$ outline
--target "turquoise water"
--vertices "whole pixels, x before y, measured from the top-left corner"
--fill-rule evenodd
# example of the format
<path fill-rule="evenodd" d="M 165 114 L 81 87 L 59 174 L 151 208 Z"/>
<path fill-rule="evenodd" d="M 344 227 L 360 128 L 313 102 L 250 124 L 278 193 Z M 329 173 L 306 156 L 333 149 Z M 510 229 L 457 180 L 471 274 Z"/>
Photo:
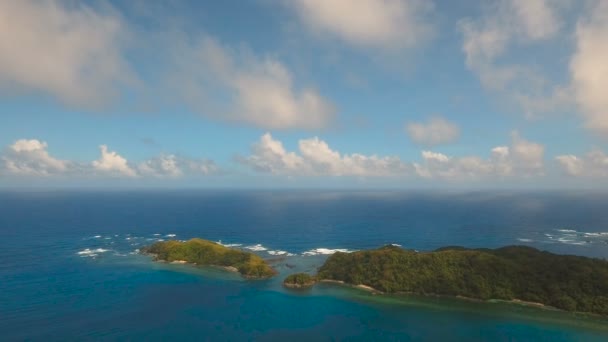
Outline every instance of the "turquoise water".
<path fill-rule="evenodd" d="M 556 252 L 606 258 L 608 254 L 608 215 L 605 211 L 608 195 L 573 193 L 434 193 L 282 191 L 274 192 L 60 192 L 0 193 L 0 318 L 2 340 L 78 340 L 87 339 L 128 340 L 373 340 L 490 340 L 600 341 L 608 339 L 607 320 L 505 304 L 486 304 L 435 298 L 374 296 L 362 291 L 329 285 L 318 286 L 309 291 L 289 291 L 280 286 L 283 275 L 299 271 L 314 271 L 334 249 L 356 250 L 391 243 L 422 250 L 457 244 L 472 247 L 494 247 L 509 244 L 526 244 Z M 270 260 L 282 275 L 271 280 L 247 281 L 224 271 L 154 263 L 134 251 L 140 246 L 161 239 L 185 239 L 199 236 L 253 251 Z"/>

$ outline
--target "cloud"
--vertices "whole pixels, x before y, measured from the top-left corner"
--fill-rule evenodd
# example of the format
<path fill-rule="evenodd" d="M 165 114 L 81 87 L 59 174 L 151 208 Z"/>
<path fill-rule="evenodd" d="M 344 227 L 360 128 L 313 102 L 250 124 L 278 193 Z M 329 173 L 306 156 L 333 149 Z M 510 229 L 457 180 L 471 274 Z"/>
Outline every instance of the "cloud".
<path fill-rule="evenodd" d="M 118 11 L 109 4 L 94 6 L 81 3 L 56 0 L 24 0 L 20 1 L 0 1 L 0 94 L 30 93 L 48 95 L 59 100 L 65 105 L 88 109 L 94 109 L 112 103 L 127 91 L 142 108 L 169 104 L 181 106 L 183 102 L 171 103 L 177 97 L 205 115 L 217 120 L 255 125 L 259 127 L 277 129 L 301 128 L 312 129 L 327 127 L 335 112 L 334 106 L 313 87 L 298 85 L 289 69 L 274 56 L 257 56 L 244 48 L 232 49 L 203 34 L 201 39 L 190 38 L 198 34 L 177 33 L 177 29 L 150 31 L 144 36 L 134 22 L 125 21 Z M 136 52 L 143 53 L 153 49 L 155 70 L 145 72 L 149 84 L 142 84 L 138 77 L 138 70 L 128 62 L 125 37 L 137 39 Z"/>
<path fill-rule="evenodd" d="M 300 140 L 298 146 L 299 152 L 290 152 L 285 149 L 281 141 L 276 140 L 267 132 L 252 147 L 252 154 L 238 159 L 241 163 L 250 167 L 255 171 L 288 176 L 343 176 L 413 178 L 434 179 L 448 181 L 501 181 L 507 179 L 522 179 L 540 176 L 544 176 L 544 147 L 540 144 L 523 139 L 517 132 L 513 132 L 510 146 L 499 146 L 492 149 L 490 157 L 486 159 L 476 156 L 452 157 L 439 152 L 424 150 L 421 154 L 422 159 L 419 163 L 403 161 L 397 156 L 380 157 L 375 155 L 368 156 L 356 153 L 348 155 L 344 155 L 330 148 L 328 144 L 316 137 Z"/>
<path fill-rule="evenodd" d="M 28 176 L 45 176 L 62 173 L 68 170 L 70 163 L 66 161 L 60 160 L 50 156 L 47 149 L 49 145 L 45 142 L 34 139 L 28 140 L 24 139 L 20 139 L 10 146 L 1 158 L 4 165 L 5 172 L 15 175 Z"/>
<path fill-rule="evenodd" d="M 92 162 L 93 169 L 106 175 L 118 176 L 137 177 L 137 174 L 135 170 L 129 166 L 127 160 L 113 151 L 108 151 L 108 147 L 105 145 L 99 145 L 101 155 L 99 159 Z"/>
<path fill-rule="evenodd" d="M 341 155 L 338 151 L 332 150 L 327 143 L 317 138 L 299 140 L 299 154 L 292 152 L 287 152 L 280 141 L 274 139 L 270 134 L 266 132 L 252 148 L 252 153 L 249 157 L 240 158 L 239 161 L 257 171 L 283 175 L 306 176 L 348 176 L 367 177 L 390 176 L 404 176 L 408 168 L 398 157 L 379 157 L 375 155 L 368 156 L 360 154 Z"/>
<path fill-rule="evenodd" d="M 297 87 L 291 73 L 284 64 L 272 56 L 258 57 L 246 49 L 236 50 L 224 46 L 207 35 L 197 40 L 190 40 L 183 37 L 173 37 L 179 42 L 173 54 L 173 64 L 176 69 L 171 71 L 170 82 L 171 86 L 180 89 L 185 100 L 204 114 L 222 120 L 248 123 L 262 128 L 279 129 L 302 128 L 309 129 L 327 127 L 335 112 L 334 106 L 313 87 Z"/>
<path fill-rule="evenodd" d="M 119 17 L 112 13 L 103 14 L 79 2 L 67 7 L 66 2 L 50 0 L 23 0 L 21 1 L 0 1 L 0 90 L 14 92 L 16 88 L 21 91 L 48 94 L 69 105 L 89 107 L 101 105 L 118 94 L 119 85 L 134 82 L 134 77 L 122 54 L 121 38 L 125 36 L 125 28 Z"/>
<path fill-rule="evenodd" d="M 171 154 L 163 154 L 158 157 L 147 160 L 139 164 L 137 169 L 141 176 L 150 176 L 162 178 L 175 178 L 187 175 L 207 175 L 215 173 L 219 170 L 217 166 L 212 160 L 194 160 L 181 157 Z"/>
<path fill-rule="evenodd" d="M 520 64 L 499 64 L 500 58 L 512 51 L 512 45 L 528 45 L 532 43 L 545 41 L 556 37 L 563 25 L 560 14 L 564 7 L 564 1 L 532 0 L 502 0 L 489 7 L 481 17 L 474 19 L 463 19 L 457 25 L 463 37 L 462 49 L 467 67 L 477 75 L 484 87 L 502 95 L 522 108 L 528 117 L 534 117 L 541 113 L 560 110 L 573 103 L 568 85 L 553 84 L 536 69 Z"/>
<path fill-rule="evenodd" d="M 560 155 L 554 158 L 565 174 L 574 177 L 582 177 L 599 178 L 608 176 L 608 156 L 603 152 L 599 150 L 593 150 L 581 157 L 574 155 Z"/>
<path fill-rule="evenodd" d="M 175 178 L 204 176 L 217 174 L 221 171 L 214 161 L 206 159 L 193 159 L 171 154 L 162 154 L 156 157 L 145 160 L 137 164 L 131 163 L 125 158 L 114 151 L 110 151 L 106 145 L 99 146 L 101 155 L 98 159 L 88 163 L 83 163 L 72 161 L 60 160 L 49 155 L 47 143 L 34 139 L 19 139 L 9 146 L 0 155 L 0 175 L 37 177 L 44 176 L 68 176 L 72 178 L 83 178 L 90 179 L 95 177 L 136 178 L 144 179 L 148 177 L 159 178 Z"/>
<path fill-rule="evenodd" d="M 430 1 L 412 0 L 361 0 L 357 1 L 341 0 L 295 0 L 286 2 L 297 14 L 306 27 L 314 33 L 321 37 L 331 37 L 345 42 L 356 47 L 369 48 L 379 48 L 385 50 L 396 50 L 412 47 L 427 39 L 432 29 L 427 16 L 433 9 L 434 5 Z"/>
<path fill-rule="evenodd" d="M 544 175 L 544 168 L 543 161 L 545 148 L 541 145 L 521 138 L 517 132 L 513 132 L 511 146 L 499 146 L 492 149 L 490 157 L 486 160 L 476 156 L 450 157 L 441 153 L 430 151 L 422 151 L 422 163 L 414 163 L 414 168 L 419 176 L 425 178 L 435 178 L 449 180 L 486 180 L 510 178 L 525 178 Z"/>
<path fill-rule="evenodd" d="M 577 49 L 571 60 L 570 67 L 572 82 L 577 102 L 581 108 L 587 129 L 608 136 L 608 96 L 606 96 L 608 87 L 608 44 L 608 1 L 597 1 L 587 17 L 579 21 L 576 32 Z"/>
<path fill-rule="evenodd" d="M 440 117 L 435 117 L 424 123 L 410 123 L 406 125 L 406 131 L 412 141 L 420 145 L 433 146 L 442 144 L 452 142 L 458 139 L 460 132 L 459 127 L 455 124 L 448 121 Z"/>

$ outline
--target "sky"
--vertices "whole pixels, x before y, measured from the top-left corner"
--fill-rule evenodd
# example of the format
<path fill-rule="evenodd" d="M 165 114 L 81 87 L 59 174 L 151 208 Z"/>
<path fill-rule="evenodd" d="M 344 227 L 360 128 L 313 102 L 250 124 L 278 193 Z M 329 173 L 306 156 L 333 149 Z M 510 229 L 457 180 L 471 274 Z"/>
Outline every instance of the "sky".
<path fill-rule="evenodd" d="M 355 0 L 97 1 L 54 0 L 0 1 L 0 188 L 55 187 L 300 188 L 606 188 L 608 181 L 608 0 L 495 0 L 491 1 Z"/>

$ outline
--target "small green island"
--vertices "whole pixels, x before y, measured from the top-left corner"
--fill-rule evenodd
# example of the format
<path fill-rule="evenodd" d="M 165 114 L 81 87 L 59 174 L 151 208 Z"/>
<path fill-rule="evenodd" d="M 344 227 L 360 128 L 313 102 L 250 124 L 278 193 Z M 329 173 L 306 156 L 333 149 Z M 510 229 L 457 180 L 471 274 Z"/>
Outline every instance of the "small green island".
<path fill-rule="evenodd" d="M 173 263 L 221 267 L 227 270 L 240 273 L 243 277 L 252 279 L 267 278 L 274 276 L 277 272 L 273 268 L 268 265 L 266 261 L 256 254 L 226 247 L 214 242 L 197 238 L 186 241 L 181 241 L 173 240 L 157 242 L 149 246 L 141 248 L 140 252 L 144 254 L 152 255 L 156 261 L 161 261 Z"/>
<path fill-rule="evenodd" d="M 288 288 L 303 289 L 312 287 L 317 282 L 316 277 L 306 273 L 295 273 L 297 274 L 292 274 L 286 277 L 283 282 L 283 285 Z"/>
<path fill-rule="evenodd" d="M 317 278 L 321 281 L 332 281 L 384 293 L 432 295 L 462 297 L 479 300 L 499 300 L 515 302 L 531 305 L 551 307 L 567 311 L 608 315 L 608 261 L 604 260 L 572 255 L 559 255 L 524 246 L 509 246 L 496 249 L 468 249 L 461 247 L 446 247 L 430 252 L 418 252 L 389 245 L 377 249 L 346 253 L 336 253 L 330 256 L 318 271 Z"/>

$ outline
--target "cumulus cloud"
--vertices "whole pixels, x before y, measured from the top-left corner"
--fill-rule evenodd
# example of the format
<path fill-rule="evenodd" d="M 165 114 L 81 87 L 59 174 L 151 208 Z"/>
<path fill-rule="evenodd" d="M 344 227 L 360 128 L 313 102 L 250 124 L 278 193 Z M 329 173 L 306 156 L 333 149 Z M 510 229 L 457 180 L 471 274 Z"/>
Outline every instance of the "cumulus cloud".
<path fill-rule="evenodd" d="M 4 165 L 5 172 L 15 175 L 25 175 L 44 176 L 61 173 L 67 171 L 70 164 L 66 161 L 57 159 L 49 155 L 47 143 L 34 139 L 29 140 L 21 139 L 9 146 L 7 150 L 1 158 Z"/>
<path fill-rule="evenodd" d="M 22 91 L 49 94 L 67 104 L 87 107 L 99 105 L 116 95 L 119 84 L 132 83 L 134 78 L 122 55 L 121 39 L 125 34 L 123 25 L 119 17 L 111 13 L 104 14 L 82 3 L 67 6 L 66 2 L 51 0 L 23 0 L 21 1 L 0 1 L 0 89 L 15 91 L 15 88 Z"/>
<path fill-rule="evenodd" d="M 422 122 L 418 123 L 414 122 L 406 125 L 406 131 L 412 141 L 421 145 L 432 146 L 452 142 L 458 139 L 460 132 L 459 127 L 455 124 L 448 121 L 440 117 L 433 117 L 427 123 Z"/>
<path fill-rule="evenodd" d="M 330 148 L 328 144 L 316 137 L 299 141 L 298 152 L 290 152 L 285 149 L 281 141 L 275 139 L 267 132 L 252 147 L 252 152 L 250 156 L 240 158 L 239 161 L 256 171 L 291 176 L 350 176 L 373 177 L 417 177 L 450 181 L 490 181 L 508 179 L 520 179 L 544 175 L 544 147 L 540 144 L 523 139 L 517 132 L 513 132 L 510 146 L 499 146 L 492 149 L 490 157 L 486 159 L 476 156 L 452 157 L 442 153 L 428 150 L 422 151 L 420 163 L 403 161 L 397 156 L 382 157 L 374 155 L 369 156 L 355 153 L 350 155 L 344 154 Z"/>
<path fill-rule="evenodd" d="M 284 175 L 315 176 L 357 176 L 366 177 L 389 176 L 404 176 L 408 168 L 398 157 L 381 157 L 374 155 L 369 156 L 358 154 L 343 155 L 336 151 L 331 149 L 327 143 L 316 137 L 299 141 L 299 154 L 286 151 L 281 142 L 273 138 L 270 134 L 266 133 L 253 145 L 251 156 L 240 158 L 241 162 L 258 171 Z"/>
<path fill-rule="evenodd" d="M 244 49 L 237 50 L 224 46 L 212 38 L 205 36 L 199 40 L 193 41 L 180 37 L 174 38 L 180 42 L 173 55 L 175 68 L 171 74 L 170 83 L 180 89 L 186 101 L 205 114 L 223 120 L 249 123 L 263 128 L 281 129 L 298 128 L 321 128 L 327 126 L 335 112 L 334 106 L 313 87 L 297 87 L 292 74 L 279 60 L 271 56 L 259 57 Z M 229 95 L 216 96 L 225 92 Z"/>
<path fill-rule="evenodd" d="M 98 159 L 89 163 L 61 160 L 49 155 L 47 143 L 36 139 L 21 139 L 4 149 L 0 155 L 0 175 L 15 176 L 29 176 L 33 177 L 46 176 L 56 176 L 67 175 L 73 178 L 110 177 L 143 178 L 149 177 L 160 178 L 175 178 L 203 176 L 217 174 L 221 171 L 214 161 L 206 159 L 195 159 L 169 154 L 162 154 L 156 157 L 148 159 L 136 164 L 130 162 L 125 158 L 114 151 L 110 151 L 106 145 L 99 146 L 101 155 Z"/>
<path fill-rule="evenodd" d="M 436 178 L 450 180 L 467 180 L 500 179 L 510 177 L 528 177 L 544 175 L 544 168 L 543 161 L 545 148 L 541 145 L 524 139 L 516 132 L 512 132 L 512 142 L 510 146 L 500 146 L 493 148 L 489 159 L 483 159 L 477 156 L 451 157 L 441 153 L 430 151 L 422 151 L 422 163 L 414 163 L 414 167 L 418 175 L 425 178 Z"/>
<path fill-rule="evenodd" d="M 580 106 L 585 119 L 586 126 L 590 129 L 605 136 L 608 136 L 608 96 L 606 96 L 608 87 L 608 44 L 608 2 L 598 0 L 588 16 L 579 21 L 576 32 L 577 49 L 571 61 L 570 66 L 573 85 L 577 102 Z"/>
<path fill-rule="evenodd" d="M 357 47 L 372 48 L 380 48 L 386 50 L 393 50 L 411 47 L 427 39 L 432 29 L 428 20 L 428 14 L 433 10 L 433 5 L 430 1 L 410 0 L 361 0 L 357 1 L 341 0 L 297 0 L 285 2 L 294 9 L 304 24 L 315 34 L 335 38 Z"/>
<path fill-rule="evenodd" d="M 608 177 L 608 156 L 603 152 L 599 150 L 593 150 L 581 157 L 574 155 L 560 155 L 555 158 L 558 164 L 566 175 L 577 177 L 589 177 L 593 178 Z"/>
<path fill-rule="evenodd" d="M 463 36 L 462 50 L 465 55 L 465 61 L 468 68 L 477 74 L 483 86 L 492 91 L 498 92 L 521 107 L 527 116 L 536 116 L 541 113 L 557 110 L 571 104 L 572 99 L 568 85 L 553 84 L 536 69 L 520 64 L 502 64 L 497 61 L 510 51 L 514 44 L 525 45 L 535 42 L 547 40 L 556 37 L 563 24 L 559 14 L 564 7 L 562 1 L 534 0 L 502 0 L 487 9 L 483 15 L 475 19 L 464 19 L 459 22 L 458 26 Z"/>
<path fill-rule="evenodd" d="M 218 171 L 217 165 L 212 160 L 194 160 L 177 156 L 173 154 L 163 154 L 158 157 L 147 160 L 139 164 L 137 168 L 138 172 L 143 176 L 150 176 L 164 178 L 175 178 L 187 175 L 207 175 L 212 174 Z"/>
<path fill-rule="evenodd" d="M 99 159 L 92 162 L 93 169 L 103 174 L 110 175 L 119 176 L 136 177 L 137 175 L 136 171 L 128 165 L 128 163 L 126 159 L 118 154 L 114 151 L 109 151 L 107 145 L 99 145 L 101 155 Z"/>

